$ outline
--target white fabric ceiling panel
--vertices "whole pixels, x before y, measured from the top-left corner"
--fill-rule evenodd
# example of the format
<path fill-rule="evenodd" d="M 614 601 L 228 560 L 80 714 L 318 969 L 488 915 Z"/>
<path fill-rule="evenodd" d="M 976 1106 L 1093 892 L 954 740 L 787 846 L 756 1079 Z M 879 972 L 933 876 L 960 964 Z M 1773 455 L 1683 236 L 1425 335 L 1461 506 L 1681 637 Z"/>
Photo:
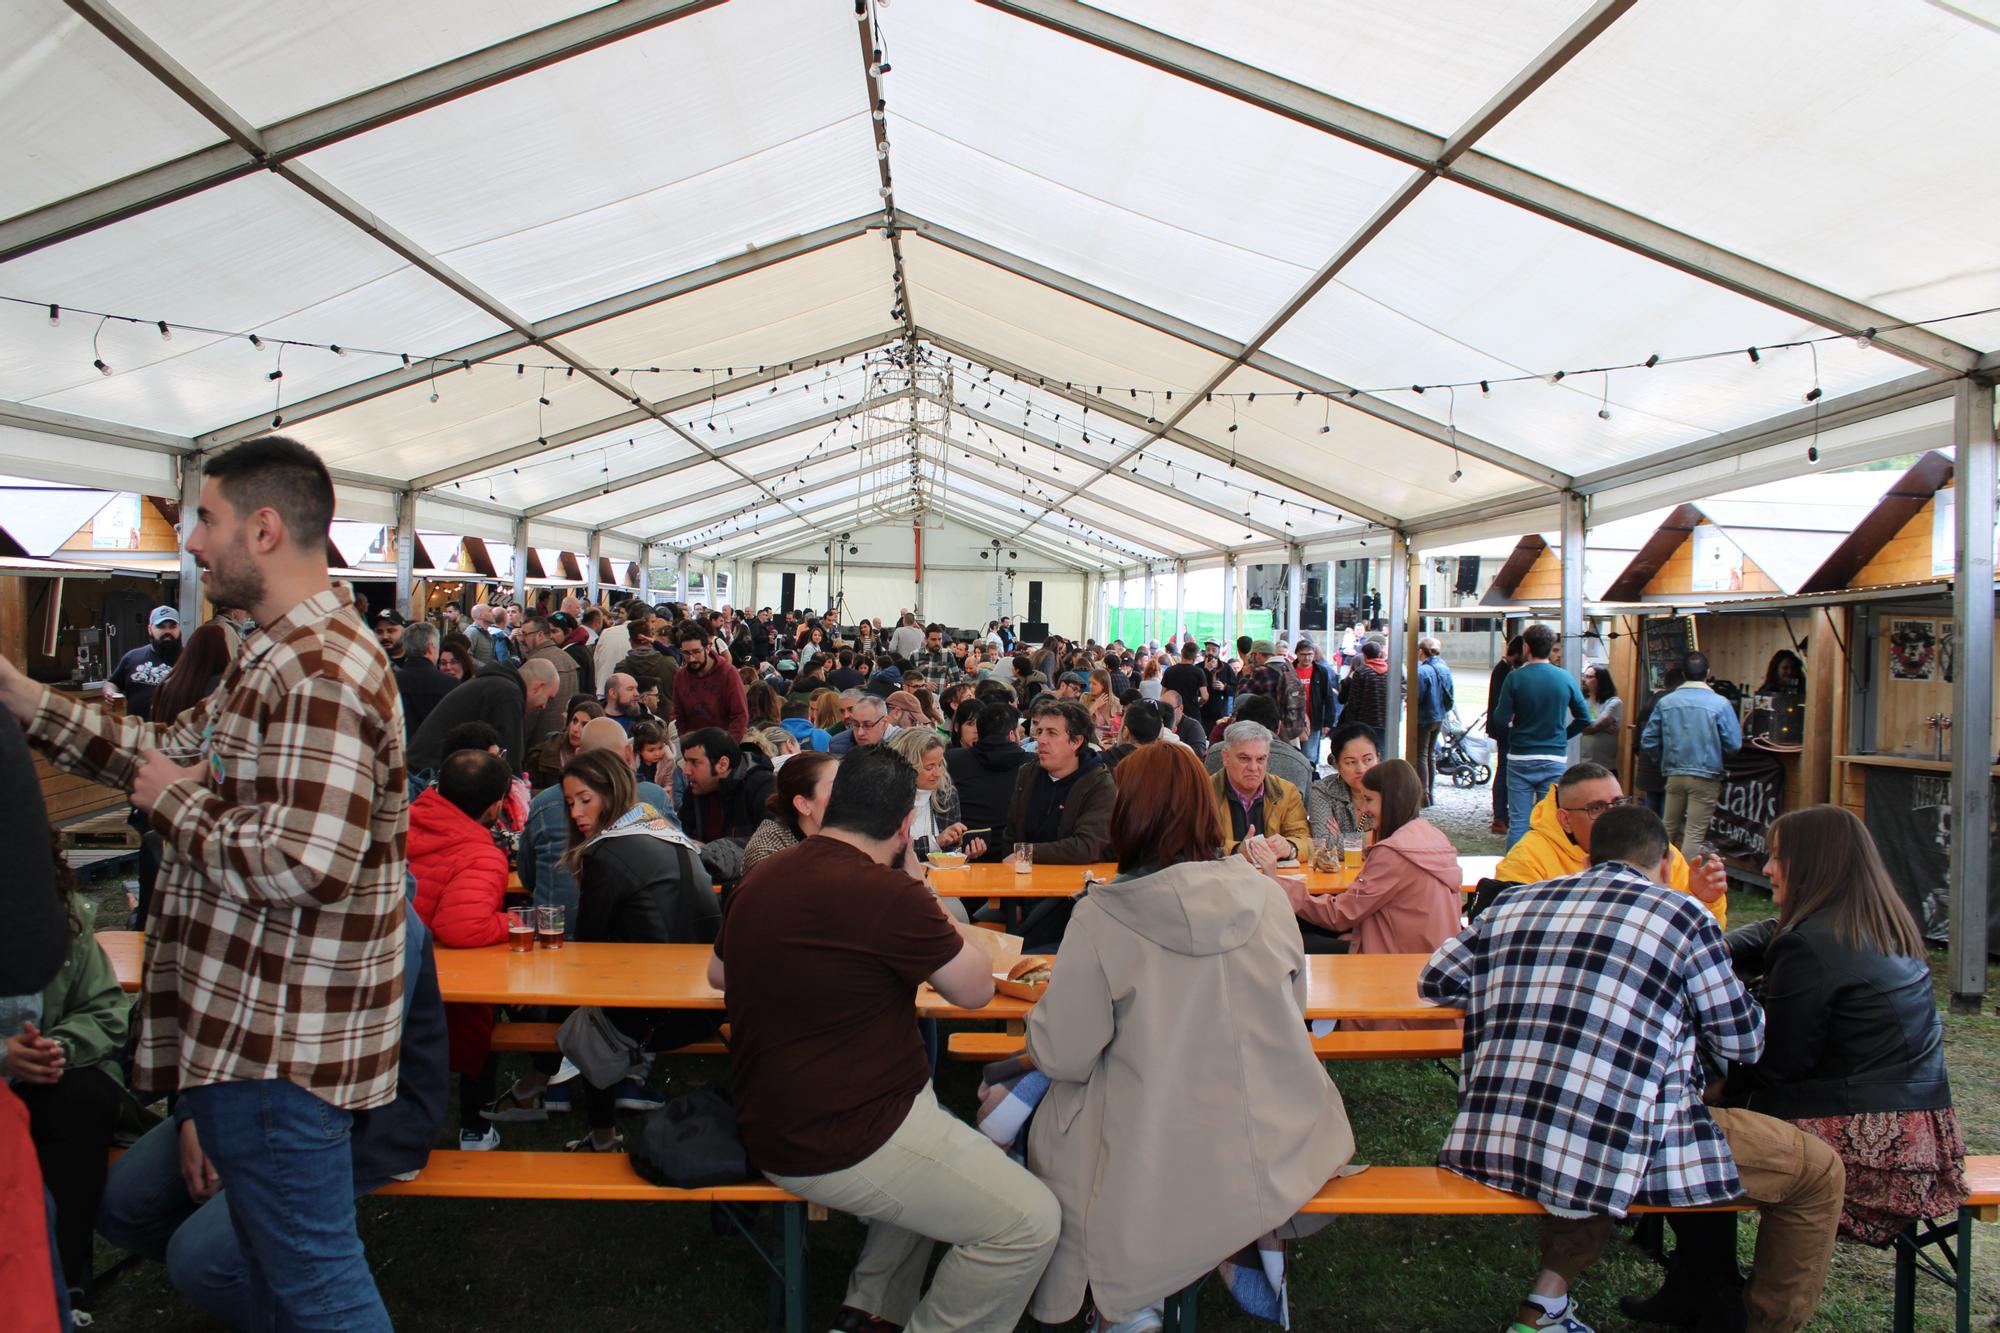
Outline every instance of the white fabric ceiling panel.
<path fill-rule="evenodd" d="M 555 450 L 449 484 L 451 489 L 517 508 L 528 508 L 564 495 L 618 484 L 620 478 L 647 468 L 697 456 L 697 451 L 650 419 L 616 433 Z"/>
<path fill-rule="evenodd" d="M 926 330 L 1038 373 L 1094 391 L 1099 386 L 1154 386 L 1184 391 L 1200 384 L 1223 367 L 1221 359 L 1180 340 L 921 239 L 904 238 L 905 274 L 912 287 L 913 317 Z"/>
<path fill-rule="evenodd" d="M 418 353 L 469 342 L 499 330 L 495 322 L 271 175 L 232 183 L 0 265 L 0 292 L 39 301 L 257 334 Z M 71 308 L 52 329 L 43 307 L 0 304 L 0 398 L 190 435 L 270 411 L 279 394 L 285 402 L 368 377 L 398 363 L 393 358 L 294 346 L 279 360 L 277 345 L 179 330 L 167 341 L 150 322 L 101 321 Z M 107 378 L 92 366 L 100 358 L 115 372 Z M 281 367 L 284 379 L 274 384 L 267 376 Z"/>
<path fill-rule="evenodd" d="M 859 409 L 867 392 L 869 369 L 858 355 L 838 364 L 822 367 L 732 395 L 702 401 L 677 411 L 673 419 L 708 443 L 720 445 L 781 429 L 792 423 L 829 412 Z M 726 378 L 726 368 L 718 366 L 710 375 L 716 382 Z"/>
<path fill-rule="evenodd" d="M 1432 0 L 1418 7 L 1381 0 L 1262 0 L 1256 5 L 1217 5 L 1208 0 L 1104 0 L 1096 6 L 1186 41 L 1444 135 L 1466 121 L 1589 7 L 1580 0 Z"/>
<path fill-rule="evenodd" d="M 2000 7 L 1919 0 L 1832 0 L 1812 7 L 1808 23 L 1790 6 L 1692 0 L 1634 8 L 1501 124 L 1480 147 L 1524 167 L 1903 318 L 1924 319 L 2000 304 L 2000 169 L 1992 152 L 1968 145 L 1951 127 L 2000 123 Z M 1983 348 L 2000 346 L 2000 317 L 1940 325 L 1939 334 Z"/>
<path fill-rule="evenodd" d="M 581 552 L 588 547 L 589 531 L 570 525 L 539 519 L 530 521 L 527 528 L 530 546 L 535 547 L 546 577 L 561 578 L 559 558 L 562 552 Z"/>
<path fill-rule="evenodd" d="M 0 458 L 5 460 L 5 471 L 22 478 L 98 488 L 109 491 L 135 491 L 147 495 L 178 498 L 177 459 L 165 452 L 55 435 L 0 423 Z"/>
<path fill-rule="evenodd" d="M 140 70 L 125 54 L 57 0 L 11 0 L 6 9 L 7 39 L 0 53 L 0 123 L 8 127 L 7 171 L 0 173 L 0 218 L 18 214 L 216 143 L 221 132 Z"/>
<path fill-rule="evenodd" d="M 793 360 L 810 361 L 817 353 L 887 330 L 894 293 L 890 248 L 880 237 L 865 236 L 800 256 L 565 335 L 564 347 L 602 367 L 657 366 L 704 373 L 647 374 L 638 380 L 640 390 L 651 402 L 710 387 L 712 367 L 742 370 Z"/>
<path fill-rule="evenodd" d="M 595 7 L 601 0 L 483 0 L 477 5 L 411 4 L 408 0 L 344 0 L 334 7 L 312 0 L 205 0 L 196 6 L 178 0 L 119 0 L 118 9 L 240 114 L 261 126 L 353 94 Z"/>
<path fill-rule="evenodd" d="M 0 528 L 31 557 L 48 558 L 95 518 L 115 497 L 114 493 L 93 489 L 66 489 L 40 485 L 17 488 L 0 486 Z"/>
<path fill-rule="evenodd" d="M 898 207 L 1226 333 L 1247 337 L 1353 232 L 1408 173 L 1404 166 L 1243 103 L 968 0 L 937 0 L 885 14 L 885 37 L 897 62 L 886 96 Z"/>
<path fill-rule="evenodd" d="M 640 542 L 608 534 L 604 534 L 601 539 L 601 552 L 604 557 L 615 562 L 637 562 L 641 555 Z"/>
<path fill-rule="evenodd" d="M 1452 416 L 1453 396 L 1435 389 L 1421 395 L 1394 386 L 1464 382 L 1632 363 L 1779 342 L 1824 333 L 1781 312 L 1451 183 L 1433 183 L 1339 278 L 1273 336 L 1270 351 L 1443 421 Z M 1454 397 L 1458 427 L 1572 475 L 1622 462 L 1781 413 L 1797 405 L 1814 382 L 1811 351 L 1767 354 L 1760 365 L 1742 356 L 1614 374 L 1609 385 L 1609 421 L 1597 418 L 1605 387 L 1603 375 L 1570 374 L 1562 383 L 1494 384 L 1490 397 L 1462 389 Z M 1818 347 L 1819 383 L 1830 396 L 1908 374 L 1907 362 L 1838 339 Z"/>
<path fill-rule="evenodd" d="M 1294 538 L 1351 525 L 1358 520 L 1286 486 L 1245 475 L 1181 445 L 1163 441 L 1152 444 L 1132 465 L 1140 467 L 1142 476 L 1176 490 L 1198 493 L 1205 499 L 1253 522 L 1260 528 L 1284 533 Z M 1236 526 L 1235 534 L 1238 539 L 1244 529 Z"/>
<path fill-rule="evenodd" d="M 816 0 L 754 0 L 720 6 L 425 111 L 308 156 L 307 164 L 499 298 L 536 320 L 688 270 L 724 255 L 879 209 L 873 147 L 851 11 Z"/>
<path fill-rule="evenodd" d="M 1035 531 L 1066 534 L 1129 559 L 1162 554 L 1184 544 L 1170 532 L 1132 521 L 1081 501 L 1068 507 L 1068 512 L 1050 518 Z M 1014 485 L 1022 480 L 1010 474 L 998 473 L 975 479 L 961 474 L 953 476 L 948 493 L 952 501 L 968 498 L 984 503 L 1008 524 L 1003 530 L 1010 533 L 1027 526 L 1043 514 L 1048 501 L 1057 497 L 1030 483 Z M 1094 524 L 1107 521 L 1132 534 L 1136 541 L 1109 536 Z"/>

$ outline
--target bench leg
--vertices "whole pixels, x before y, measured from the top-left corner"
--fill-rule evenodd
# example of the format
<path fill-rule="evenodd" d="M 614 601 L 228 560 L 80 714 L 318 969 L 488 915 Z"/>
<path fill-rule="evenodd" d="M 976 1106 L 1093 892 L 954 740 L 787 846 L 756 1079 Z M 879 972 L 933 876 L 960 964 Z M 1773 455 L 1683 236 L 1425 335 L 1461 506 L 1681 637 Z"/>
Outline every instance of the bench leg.
<path fill-rule="evenodd" d="M 783 1235 L 782 1254 L 784 1297 L 784 1333 L 807 1333 L 809 1317 L 809 1286 L 807 1278 L 806 1231 L 805 1204 L 791 1201 L 781 1206 Z"/>
<path fill-rule="evenodd" d="M 1915 1300 L 1917 1229 L 1912 1224 L 1899 1233 L 1894 1243 L 1894 1274 L 1893 1333 L 1914 1333 L 1914 1306 Z"/>
<path fill-rule="evenodd" d="M 1165 1304 L 1164 1333 L 1196 1333 L 1199 1288 L 1206 1282 L 1206 1277 L 1169 1296 Z"/>
<path fill-rule="evenodd" d="M 1958 1230 L 1955 1271 L 1955 1293 L 1956 1297 L 1955 1326 L 1957 1333 L 1970 1333 L 1973 1276 L 1972 1271 L 1972 1257 L 1974 1229 L 1972 1211 L 1961 1207 L 1958 1217 Z"/>

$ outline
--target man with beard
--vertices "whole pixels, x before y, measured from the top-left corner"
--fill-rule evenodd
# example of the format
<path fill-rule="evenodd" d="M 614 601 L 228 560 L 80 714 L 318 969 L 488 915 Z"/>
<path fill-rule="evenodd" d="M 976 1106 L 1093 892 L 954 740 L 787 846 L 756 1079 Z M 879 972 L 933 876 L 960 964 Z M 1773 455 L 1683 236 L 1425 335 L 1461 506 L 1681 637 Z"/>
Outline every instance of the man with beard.
<path fill-rule="evenodd" d="M 325 558 L 335 490 L 322 460 L 289 438 L 263 436 L 209 456 L 186 545 L 213 603 L 247 608 L 259 626 L 247 662 L 209 708 L 165 724 L 118 718 L 42 687 L 0 658 L 0 700 L 62 770 L 126 791 L 166 844 L 149 926 L 131 1084 L 155 1093 L 178 1093 L 216 1177 L 227 1183 L 232 1223 L 248 1264 L 247 1303 L 275 1326 L 315 1324 L 371 1333 L 391 1327 L 357 1236 L 350 1135 L 355 1115 L 391 1104 L 397 1093 L 402 1026 L 406 788 L 401 711 L 391 670 L 344 589 L 331 586 Z"/>
<path fill-rule="evenodd" d="M 181 645 L 178 611 L 170 606 L 155 607 L 148 617 L 149 642 L 126 653 L 108 677 L 107 697 L 114 692 L 125 696 L 127 716 L 149 721 L 153 696 L 159 685 L 165 681 L 179 657 Z"/>

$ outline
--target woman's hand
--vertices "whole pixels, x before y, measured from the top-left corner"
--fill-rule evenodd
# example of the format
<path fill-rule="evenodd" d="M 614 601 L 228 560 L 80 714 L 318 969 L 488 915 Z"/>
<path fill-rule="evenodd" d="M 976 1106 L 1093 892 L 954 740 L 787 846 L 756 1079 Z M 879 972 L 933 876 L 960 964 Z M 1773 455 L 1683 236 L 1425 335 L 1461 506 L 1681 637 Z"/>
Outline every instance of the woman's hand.
<path fill-rule="evenodd" d="M 936 836 L 937 845 L 941 849 L 950 849 L 956 847 L 963 839 L 967 828 L 963 822 L 957 822 L 939 831 Z"/>
<path fill-rule="evenodd" d="M 962 849 L 969 859 L 975 859 L 983 855 L 987 849 L 987 844 L 984 839 L 975 837 L 966 841 Z"/>
<path fill-rule="evenodd" d="M 57 1043 L 42 1036 L 32 1023 L 23 1023 L 21 1032 L 6 1038 L 3 1064 L 6 1077 L 27 1084 L 54 1084 L 60 1079 L 65 1063 L 62 1049 Z"/>
<path fill-rule="evenodd" d="M 1261 836 L 1252 828 L 1238 848 L 1243 856 L 1257 869 L 1268 875 L 1274 876 L 1280 856 L 1272 841 Z"/>

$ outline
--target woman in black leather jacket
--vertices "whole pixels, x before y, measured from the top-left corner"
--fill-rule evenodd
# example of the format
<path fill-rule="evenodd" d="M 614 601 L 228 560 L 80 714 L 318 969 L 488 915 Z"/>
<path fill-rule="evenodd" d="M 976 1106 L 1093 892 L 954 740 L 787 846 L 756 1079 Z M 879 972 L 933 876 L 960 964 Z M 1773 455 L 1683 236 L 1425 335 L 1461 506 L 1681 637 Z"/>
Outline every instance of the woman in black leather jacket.
<path fill-rule="evenodd" d="M 1767 865 L 1779 916 L 1730 932 L 1727 938 L 1737 972 L 1753 982 L 1767 1019 L 1765 1055 L 1755 1064 L 1731 1071 L 1723 1101 L 1790 1121 L 1827 1142 L 1840 1154 L 1848 1172 L 1841 1235 L 1870 1245 L 1885 1246 L 1911 1220 L 1953 1213 L 1963 1195 L 1963 1140 L 1952 1104 L 1932 979 L 1918 926 L 1892 883 L 1869 834 L 1852 812 L 1826 804 L 1785 814 L 1770 828 Z"/>

